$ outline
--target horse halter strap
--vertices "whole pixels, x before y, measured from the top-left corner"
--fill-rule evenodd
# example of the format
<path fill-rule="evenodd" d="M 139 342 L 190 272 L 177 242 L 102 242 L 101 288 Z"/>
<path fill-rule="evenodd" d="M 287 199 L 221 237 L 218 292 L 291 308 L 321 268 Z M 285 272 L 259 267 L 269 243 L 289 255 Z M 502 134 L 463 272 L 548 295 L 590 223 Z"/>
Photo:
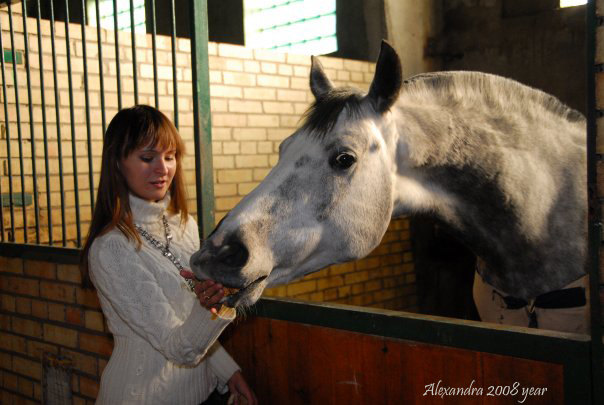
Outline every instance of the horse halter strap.
<path fill-rule="evenodd" d="M 538 328 L 538 323 L 535 308 L 550 309 L 556 309 L 580 307 L 586 305 L 586 301 L 585 288 L 581 287 L 573 287 L 569 288 L 548 292 L 538 296 L 529 302 L 524 299 L 512 296 L 505 296 L 493 289 L 493 293 L 499 295 L 504 302 L 507 309 L 514 310 L 526 308 L 529 319 L 529 327 L 534 328 Z"/>
<path fill-rule="evenodd" d="M 136 223 L 134 225 L 138 232 L 142 236 L 154 247 L 162 252 L 163 256 L 169 259 L 179 271 L 185 270 L 177 257 L 169 250 L 172 238 L 173 238 L 171 232 L 168 222 L 164 214 L 162 216 L 162 220 L 165 234 L 166 242 L 165 244 L 158 240 L 146 230 Z M 195 283 L 190 279 L 186 279 L 183 277 L 187 287 L 194 292 Z"/>

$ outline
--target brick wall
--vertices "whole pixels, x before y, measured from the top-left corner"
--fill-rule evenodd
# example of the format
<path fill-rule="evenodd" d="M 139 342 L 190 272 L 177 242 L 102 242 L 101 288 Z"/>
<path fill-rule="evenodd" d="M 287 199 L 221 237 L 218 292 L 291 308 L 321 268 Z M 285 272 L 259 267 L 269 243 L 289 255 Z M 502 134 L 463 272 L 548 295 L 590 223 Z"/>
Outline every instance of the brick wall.
<path fill-rule="evenodd" d="M 98 381 L 112 351 L 113 343 L 104 321 L 95 291 L 81 290 L 79 272 L 76 266 L 0 257 L 0 302 L 1 306 L 0 319 L 0 404 L 40 403 L 42 392 L 41 380 L 42 372 L 41 356 L 45 353 L 67 357 L 72 362 L 72 379 L 71 383 L 75 404 L 93 403 L 98 391 Z"/>
<path fill-rule="evenodd" d="M 73 361 L 72 387 L 76 404 L 92 403 L 98 389 L 98 380 L 112 350 L 112 341 L 100 311 L 95 293 L 80 289 L 77 266 L 0 258 L 0 357 L 1 403 L 35 403 L 41 399 L 41 353 L 46 352 L 66 356 Z M 210 43 L 209 48 L 216 208 L 218 220 L 262 180 L 277 160 L 278 145 L 296 128 L 301 115 L 313 99 L 308 87 L 310 57 L 247 49 L 231 45 Z M 40 207 L 41 241 L 48 241 L 45 169 L 48 160 L 54 243 L 62 244 L 58 160 L 63 164 L 67 246 L 75 246 L 75 199 L 64 23 L 56 23 L 59 126 L 56 120 L 49 23 L 42 21 L 45 104 L 41 101 L 36 23 L 31 18 L 28 22 L 32 88 L 33 124 Z M 328 301 L 395 309 L 412 309 L 416 308 L 415 281 L 408 220 L 400 219 L 392 222 L 381 245 L 365 259 L 328 268 L 289 285 L 267 290 L 267 296 L 286 296 L 315 301 Z M 71 62 L 73 71 L 75 147 L 77 151 L 79 194 L 81 208 L 82 236 L 86 233 L 91 214 L 88 184 L 88 160 L 83 79 L 83 50 L 80 25 L 70 25 Z M 8 101 L 8 121 L 0 107 L 0 185 L 4 194 L 9 190 L 8 166 L 12 168 L 13 193 L 21 191 L 14 89 L 11 64 L 6 64 L 8 94 L 0 93 L 0 103 Z M 101 98 L 96 28 L 86 27 L 87 44 L 93 173 L 97 183 L 102 145 Z M 193 152 L 193 125 L 191 91 L 190 42 L 178 38 L 176 67 L 178 80 L 179 128 L 189 151 Z M 373 64 L 334 58 L 321 58 L 327 72 L 337 85 L 351 85 L 367 89 L 373 74 Z M 170 38 L 157 37 L 159 108 L 174 118 Z M 114 32 L 102 30 L 104 84 L 107 121 L 118 111 Z M 27 105 L 27 80 L 24 65 L 17 65 L 22 126 L 25 192 L 33 193 L 30 123 Z M 140 103 L 154 104 L 151 37 L 139 34 L 136 38 Z M 123 106 L 134 103 L 130 33 L 119 33 Z M 190 209 L 195 212 L 194 161 L 191 155 L 185 161 L 185 176 L 189 185 Z M 13 20 L 16 34 L 15 48 L 24 50 L 21 17 L 15 13 Z M 5 7 L 0 11 L 4 48 L 10 48 L 7 13 Z M 23 241 L 22 210 L 15 207 L 15 241 Z M 44 153 L 41 115 L 44 107 L 48 121 L 48 154 Z M 30 205 L 26 210 L 30 243 L 33 238 L 34 210 Z M 4 229 L 10 227 L 9 208 L 2 208 Z M 59 159 L 57 134 L 61 134 L 62 159 Z M 12 158 L 9 163 L 7 144 L 9 130 Z"/>
<path fill-rule="evenodd" d="M 209 52 L 213 141 L 216 220 L 220 219 L 260 182 L 277 161 L 279 143 L 294 131 L 302 114 L 313 99 L 308 84 L 310 57 L 250 49 L 227 44 L 209 43 Z M 48 160 L 54 242 L 60 244 L 62 237 L 60 204 L 59 161 L 63 169 L 67 246 L 75 246 L 75 199 L 67 69 L 65 23 L 55 23 L 58 84 L 58 108 L 55 104 L 49 21 L 42 21 L 45 103 L 42 107 L 37 28 L 33 19 L 28 19 L 31 71 L 34 139 L 36 150 L 42 244 L 47 241 L 47 213 L 45 160 Z M 387 285 L 415 284 L 411 277 L 402 274 L 412 270 L 406 221 L 393 224 L 386 237 L 388 243 L 377 249 L 372 258 L 382 270 L 371 272 L 367 279 L 349 276 L 336 291 L 333 276 L 340 276 L 342 269 L 330 269 L 312 276 L 311 280 L 267 292 L 274 295 L 354 303 L 363 303 L 394 308 L 414 307 L 413 287 L 403 295 L 401 288 L 395 296 L 375 292 L 380 277 L 389 279 Z M 83 50 L 80 25 L 69 26 L 74 104 L 75 147 L 78 165 L 78 196 L 80 200 L 81 232 L 84 237 L 91 216 L 88 168 L 87 133 L 85 117 Z M 1 108 L 0 117 L 3 127 L 0 149 L 2 192 L 7 193 L 11 178 L 14 194 L 21 191 L 14 84 L 11 65 L 7 63 L 8 126 Z M 101 98 L 96 27 L 86 27 L 92 150 L 93 178 L 97 182 L 102 146 Z M 179 129 L 191 154 L 193 150 L 193 126 L 191 90 L 190 41 L 179 38 L 176 43 L 176 72 L 178 80 Z M 322 58 L 327 73 L 337 85 L 351 85 L 367 90 L 373 75 L 373 63 L 333 58 Z M 157 42 L 159 109 L 174 117 L 171 46 L 170 38 L 159 36 Z M 107 122 L 117 111 L 117 89 L 114 35 L 112 31 L 101 30 L 106 111 Z M 33 193 L 30 122 L 27 106 L 27 79 L 24 65 L 17 65 L 22 128 L 25 192 Z M 154 96 L 151 39 L 150 35 L 138 35 L 136 40 L 140 103 L 154 104 Z M 132 60 L 130 33 L 121 32 L 119 38 L 123 106 L 134 104 Z M 190 153 L 184 163 L 191 209 L 195 212 L 194 160 Z M 22 19 L 15 11 L 14 19 L 16 50 L 24 50 Z M 14 213 L 17 241 L 23 241 L 23 214 L 18 206 Z M 33 240 L 35 215 L 32 204 L 26 208 L 29 240 Z M 42 108 L 46 109 L 49 153 L 44 154 L 42 116 Z M 9 26 L 8 15 L 4 9 L 0 15 L 5 43 L 10 37 L 6 31 Z M 8 177 L 7 135 L 10 131 L 12 177 Z M 353 273 L 361 272 L 366 264 L 356 263 L 343 266 Z M 10 227 L 9 208 L 2 208 L 5 229 Z M 57 132 L 61 135 L 62 159 L 59 159 Z M 388 267 L 397 262 L 401 268 L 390 274 Z M 60 126 L 55 119 L 58 110 Z"/>

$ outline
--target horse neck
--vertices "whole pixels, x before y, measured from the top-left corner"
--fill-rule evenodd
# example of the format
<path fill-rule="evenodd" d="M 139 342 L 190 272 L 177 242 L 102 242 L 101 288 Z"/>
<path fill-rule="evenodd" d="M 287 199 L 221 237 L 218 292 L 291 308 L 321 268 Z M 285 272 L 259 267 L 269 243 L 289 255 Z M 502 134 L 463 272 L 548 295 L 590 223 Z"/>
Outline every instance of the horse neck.
<path fill-rule="evenodd" d="M 483 259 L 489 269 L 488 279 L 505 291 L 519 291 L 520 295 L 528 296 L 559 288 L 581 275 L 584 250 L 584 222 L 581 218 L 581 206 L 574 197 L 583 195 L 578 181 L 558 167 L 544 167 L 541 173 L 547 173 L 556 179 L 562 198 L 545 196 L 529 199 L 522 195 L 521 190 L 535 189 L 532 184 L 536 179 L 526 174 L 515 176 L 511 190 L 509 181 L 501 181 L 507 169 L 500 167 L 506 148 L 494 153 L 494 147 L 488 147 L 472 119 L 459 109 L 454 116 L 429 105 L 413 105 L 402 100 L 393 112 L 395 127 L 392 145 L 395 145 L 394 204 L 393 216 L 421 213 L 431 213 L 453 228 L 474 253 Z M 567 235 L 562 242 L 557 235 Z M 568 212 L 578 212 L 575 217 Z"/>
<path fill-rule="evenodd" d="M 456 208 L 459 204 L 458 198 L 446 190 L 446 186 L 441 179 L 431 178 L 426 170 L 446 165 L 448 157 L 455 146 L 448 139 L 450 117 L 443 113 L 425 106 L 418 107 L 410 104 L 400 102 L 392 112 L 391 125 L 387 132 L 390 136 L 387 142 L 391 148 L 394 161 L 394 190 L 393 194 L 394 206 L 393 217 L 412 213 L 433 212 L 447 222 L 455 226 L 459 226 L 459 220 Z"/>

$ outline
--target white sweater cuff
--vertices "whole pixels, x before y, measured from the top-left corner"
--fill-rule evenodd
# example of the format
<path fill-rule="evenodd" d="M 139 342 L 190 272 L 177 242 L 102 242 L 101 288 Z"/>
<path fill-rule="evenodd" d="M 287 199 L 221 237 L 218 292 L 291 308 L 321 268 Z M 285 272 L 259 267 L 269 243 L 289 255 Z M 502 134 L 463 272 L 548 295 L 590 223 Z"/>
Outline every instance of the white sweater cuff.
<path fill-rule="evenodd" d="M 212 349 L 212 351 L 207 359 L 209 365 L 219 381 L 219 386 L 223 386 L 227 384 L 229 380 L 236 371 L 241 369 L 224 348 L 217 342 Z"/>
<path fill-rule="evenodd" d="M 199 303 L 195 303 L 188 317 L 182 325 L 181 329 L 183 338 L 187 340 L 197 355 L 203 356 L 230 322 L 235 319 L 235 311 L 225 315 L 216 316 L 206 309 L 201 307 Z"/>

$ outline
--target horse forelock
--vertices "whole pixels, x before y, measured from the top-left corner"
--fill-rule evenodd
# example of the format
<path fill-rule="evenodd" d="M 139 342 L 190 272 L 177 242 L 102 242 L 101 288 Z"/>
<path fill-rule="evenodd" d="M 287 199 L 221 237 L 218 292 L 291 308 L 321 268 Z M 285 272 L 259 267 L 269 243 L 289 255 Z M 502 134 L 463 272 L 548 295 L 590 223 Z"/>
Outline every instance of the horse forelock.
<path fill-rule="evenodd" d="M 333 89 L 323 96 L 315 101 L 304 114 L 301 129 L 311 136 L 321 140 L 329 133 L 333 130 L 341 114 L 345 112 L 347 120 L 353 120 L 362 118 L 363 114 L 363 102 L 364 94 L 357 89 L 345 87 Z"/>

